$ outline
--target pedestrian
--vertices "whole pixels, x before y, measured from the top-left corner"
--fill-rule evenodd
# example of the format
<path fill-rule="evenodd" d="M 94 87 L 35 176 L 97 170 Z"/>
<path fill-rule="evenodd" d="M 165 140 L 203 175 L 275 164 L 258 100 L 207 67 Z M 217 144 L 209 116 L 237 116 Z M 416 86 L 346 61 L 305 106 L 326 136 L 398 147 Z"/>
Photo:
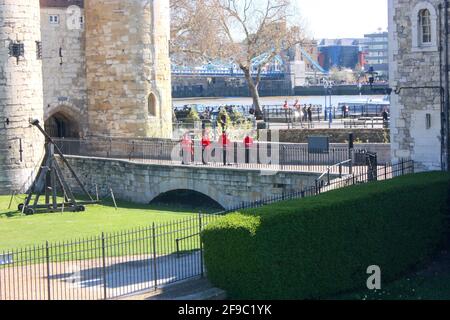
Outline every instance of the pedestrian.
<path fill-rule="evenodd" d="M 313 123 L 311 122 L 313 121 L 312 119 L 312 105 L 310 104 L 307 110 L 308 118 L 309 122 Z"/>
<path fill-rule="evenodd" d="M 308 120 L 307 105 L 305 104 L 302 111 L 303 111 L 303 122 L 307 122 Z"/>
<path fill-rule="evenodd" d="M 389 126 L 389 114 L 387 110 L 385 109 L 387 108 L 383 109 L 382 115 L 383 119 L 383 127 L 386 128 Z"/>
<path fill-rule="evenodd" d="M 298 98 L 295 102 L 293 108 L 294 106 L 294 122 L 299 118 L 300 120 L 301 116 L 301 104 L 300 106 L 299 101 Z"/>
<path fill-rule="evenodd" d="M 285 120 L 288 125 L 289 122 L 289 114 L 288 116 L 289 109 L 289 105 L 287 100 L 286 100 L 283 106 L 283 108 L 285 115 L 285 119 L 287 120 Z"/>

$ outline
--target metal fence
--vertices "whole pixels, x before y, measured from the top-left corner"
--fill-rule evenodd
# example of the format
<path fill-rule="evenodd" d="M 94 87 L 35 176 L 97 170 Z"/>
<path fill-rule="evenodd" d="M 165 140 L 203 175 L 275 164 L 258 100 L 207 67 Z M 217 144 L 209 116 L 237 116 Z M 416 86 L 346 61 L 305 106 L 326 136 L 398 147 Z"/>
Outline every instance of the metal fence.
<path fill-rule="evenodd" d="M 245 203 L 230 209 L 227 213 L 250 208 L 257 208 L 266 205 L 283 201 L 305 198 L 318 195 L 330 191 L 351 186 L 363 184 L 370 182 L 388 180 L 398 177 L 414 173 L 415 171 L 414 161 L 407 159 L 403 159 L 394 164 L 390 163 L 379 165 L 372 171 L 365 167 L 361 166 L 351 174 L 343 174 L 337 178 L 330 179 L 330 175 L 325 174 L 316 179 L 316 184 L 293 193 L 279 195 L 267 197 L 258 201 Z M 328 172 L 331 167 L 323 172 Z"/>
<path fill-rule="evenodd" d="M 348 147 L 332 147 L 328 150 L 318 150 L 310 149 L 307 144 L 269 143 L 259 142 L 247 147 L 243 142 L 231 142 L 225 147 L 219 143 L 213 143 L 207 148 L 203 147 L 200 141 L 193 141 L 191 145 L 183 145 L 180 141 L 172 140 L 150 141 L 113 138 L 109 139 L 91 138 L 93 139 L 55 139 L 55 143 L 65 155 L 74 156 L 96 157 L 112 159 L 120 159 L 142 163 L 168 165 L 187 165 L 211 167 L 241 168 L 248 169 L 287 171 L 310 172 L 322 173 L 328 166 L 351 159 L 352 155 Z M 352 162 L 345 166 L 346 173 L 351 173 Z M 339 173 L 337 169 L 332 173 Z"/>
<path fill-rule="evenodd" d="M 263 106 L 263 112 L 265 125 L 268 129 L 272 127 L 286 127 L 289 129 L 303 128 L 301 129 L 323 129 L 327 128 L 332 129 L 361 128 L 369 128 L 374 129 L 389 128 L 389 119 L 385 120 L 382 116 L 382 111 L 380 111 L 374 106 L 351 106 L 348 113 L 344 115 L 340 107 L 328 107 L 326 114 L 322 105 L 311 105 L 311 113 L 307 113 L 304 105 L 300 111 L 290 107 L 286 109 L 281 106 L 273 106 Z"/>
<path fill-rule="evenodd" d="M 297 192 L 278 196 L 270 196 L 255 202 L 244 203 L 228 211 L 210 215 L 200 214 L 181 220 L 122 232 L 104 233 L 100 236 L 85 238 L 67 242 L 49 243 L 22 249 L 0 252 L 0 300 L 90 300 L 111 299 L 154 289 L 170 284 L 204 275 L 203 251 L 200 235 L 203 228 L 223 215 L 234 211 L 255 208 L 285 200 L 299 199 L 318 195 L 328 191 L 376 180 L 386 180 L 414 172 L 414 162 L 409 160 L 403 160 L 396 164 L 386 164 L 377 167 L 375 176 L 365 170 L 333 180 L 317 180 L 315 185 Z"/>
<path fill-rule="evenodd" d="M 66 242 L 53 243 L 0 253 L 0 300 L 88 300 L 111 299 L 138 292 L 153 289 L 176 282 L 203 275 L 204 271 L 203 266 L 202 247 L 199 237 L 202 227 L 219 216 L 200 214 L 186 219 L 165 224 L 131 230 L 125 232 L 105 233 L 100 236 L 87 238 Z"/>

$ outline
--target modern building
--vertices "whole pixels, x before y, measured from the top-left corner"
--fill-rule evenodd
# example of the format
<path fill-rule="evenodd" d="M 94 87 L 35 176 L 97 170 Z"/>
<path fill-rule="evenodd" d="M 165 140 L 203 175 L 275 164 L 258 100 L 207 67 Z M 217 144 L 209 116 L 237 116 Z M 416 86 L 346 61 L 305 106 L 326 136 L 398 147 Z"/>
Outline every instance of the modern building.
<path fill-rule="evenodd" d="M 328 71 L 335 67 L 340 68 L 346 68 L 355 69 L 358 65 L 363 66 L 364 64 L 364 50 L 363 52 L 364 39 L 324 39 L 319 43 L 318 48 L 319 53 L 318 58 L 319 64 L 327 71 Z"/>
<path fill-rule="evenodd" d="M 449 22 L 446 18 L 445 5 L 449 1 L 435 0 L 389 0 L 389 43 L 390 85 L 394 90 L 391 96 L 391 136 L 392 154 L 394 161 L 403 158 L 413 158 L 419 170 L 438 170 L 449 166 L 448 159 L 449 145 L 448 135 L 449 85 L 446 62 L 449 58 L 446 43 L 449 44 L 449 36 L 445 31 L 448 27 Z"/>
<path fill-rule="evenodd" d="M 388 32 L 381 32 L 379 33 L 373 33 L 364 35 L 365 39 L 364 43 L 365 55 L 365 63 L 366 69 L 373 67 L 374 71 L 378 73 L 378 77 L 382 79 L 388 79 L 389 73 L 388 45 Z"/>

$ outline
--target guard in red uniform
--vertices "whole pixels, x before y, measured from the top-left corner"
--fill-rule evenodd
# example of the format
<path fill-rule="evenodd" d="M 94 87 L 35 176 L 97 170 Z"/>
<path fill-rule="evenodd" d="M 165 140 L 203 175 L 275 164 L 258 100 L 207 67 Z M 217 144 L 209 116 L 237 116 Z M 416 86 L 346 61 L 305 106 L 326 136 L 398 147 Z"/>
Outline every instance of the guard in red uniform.
<path fill-rule="evenodd" d="M 207 160 L 206 153 L 208 149 L 211 144 L 211 142 L 209 138 L 205 133 L 202 138 L 202 161 L 204 165 L 206 165 L 208 164 Z"/>
<path fill-rule="evenodd" d="M 254 142 L 252 137 L 251 137 L 247 135 L 244 139 L 245 151 L 245 161 L 247 164 L 250 163 L 250 150 L 252 147 Z"/>
<path fill-rule="evenodd" d="M 223 132 L 220 138 L 219 142 L 222 146 L 223 152 L 223 161 L 225 167 L 227 164 L 227 148 L 231 143 L 231 142 L 228 137 L 225 130 Z"/>
<path fill-rule="evenodd" d="M 193 142 L 190 136 L 186 133 L 183 137 L 182 142 L 181 140 L 182 158 L 182 164 L 186 165 L 187 164 L 191 163 L 193 160 L 194 151 L 193 146 Z"/>

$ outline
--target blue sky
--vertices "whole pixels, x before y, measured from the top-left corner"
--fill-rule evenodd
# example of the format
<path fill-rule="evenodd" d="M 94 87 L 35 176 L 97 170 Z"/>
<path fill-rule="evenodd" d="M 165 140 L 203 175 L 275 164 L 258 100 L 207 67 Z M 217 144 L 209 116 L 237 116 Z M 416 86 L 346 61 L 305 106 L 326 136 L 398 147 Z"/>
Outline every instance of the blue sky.
<path fill-rule="evenodd" d="M 387 0 L 293 0 L 301 14 L 307 23 L 311 35 L 317 39 L 328 38 L 362 37 L 366 33 L 376 32 L 380 27 L 383 31 L 387 31 L 388 21 L 388 17 Z"/>

